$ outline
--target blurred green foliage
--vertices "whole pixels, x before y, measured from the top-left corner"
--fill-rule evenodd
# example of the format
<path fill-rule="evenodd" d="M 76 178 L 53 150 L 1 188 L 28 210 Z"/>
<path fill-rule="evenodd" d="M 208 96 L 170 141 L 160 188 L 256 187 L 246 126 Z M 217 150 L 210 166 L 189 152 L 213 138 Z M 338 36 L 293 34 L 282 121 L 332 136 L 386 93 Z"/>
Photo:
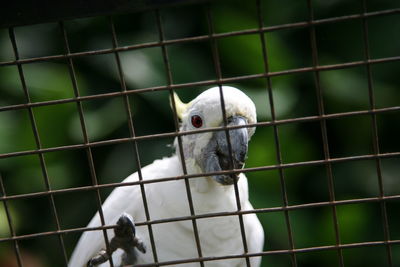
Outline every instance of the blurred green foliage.
<path fill-rule="evenodd" d="M 366 65 L 320 72 L 320 83 L 323 94 L 324 109 L 327 114 L 371 109 Z M 365 60 L 363 22 L 360 18 L 334 23 L 315 25 L 319 64 L 323 65 Z M 306 72 L 271 77 L 276 116 L 277 120 L 319 115 L 314 74 Z M 73 103 L 33 107 L 42 147 L 46 148 L 84 143 L 77 105 Z M 326 120 L 330 158 L 373 154 L 373 122 L 371 114 Z M 312 58 L 309 28 L 291 28 L 264 33 L 271 72 L 312 66 Z M 81 102 L 90 142 L 129 137 L 128 120 L 122 96 Z M 31 101 L 36 102 L 72 98 L 74 94 L 66 60 L 22 65 Z M 259 33 L 217 39 L 223 77 L 234 77 L 265 72 Z M 380 196 L 376 160 L 360 160 L 331 164 L 335 198 L 341 200 Z M 339 234 L 342 243 L 384 240 L 381 205 L 373 202 L 337 206 Z M 174 84 L 216 79 L 209 41 L 167 45 Z M 320 122 L 309 122 L 278 125 L 279 144 L 283 163 L 299 162 L 324 159 Z M 336 244 L 331 206 L 290 210 L 289 215 L 295 248 Z M 82 96 L 121 91 L 121 86 L 114 54 L 84 56 L 73 59 L 79 92 Z M 129 95 L 136 136 L 175 131 L 166 90 Z M 128 90 L 164 85 L 168 82 L 160 47 L 127 51 L 119 53 Z M 326 167 L 317 165 L 283 169 L 289 205 L 329 201 L 328 174 Z M 44 154 L 51 189 L 59 189 L 91 185 L 91 176 L 85 149 L 75 149 Z M 7 195 L 46 191 L 39 158 L 35 155 L 0 159 L 0 169 Z M 7 201 L 12 217 L 14 229 L 18 235 L 56 230 L 50 203 L 47 196 Z M 134 152 L 130 143 L 96 146 L 92 150 L 97 178 L 100 184 L 120 181 L 137 169 Z M 62 34 L 57 23 L 16 27 L 16 37 L 21 58 L 65 54 Z M 111 30 L 107 17 L 66 20 L 65 25 L 72 52 L 112 48 Z M 169 7 L 161 11 L 166 40 L 209 34 L 204 5 Z M 27 108 L 0 112 L 0 153 L 37 149 Z M 367 18 L 369 51 L 372 59 L 400 56 L 400 18 L 398 14 Z M 258 28 L 256 2 L 252 1 L 215 1 L 211 7 L 216 33 Z M 158 41 L 159 36 L 154 12 L 114 16 L 119 46 Z M 96 210 L 95 192 L 57 194 L 55 200 L 62 229 L 85 226 Z M 375 108 L 400 106 L 399 61 L 370 65 Z M 279 171 L 272 170 L 248 173 L 251 199 L 256 209 L 283 206 L 282 188 Z M 52 236 L 19 241 L 25 266 L 61 266 L 63 262 L 58 238 Z M 309 21 L 307 1 L 262 0 L 262 16 L 266 26 Z M 247 168 L 278 164 L 273 127 L 258 127 L 250 145 Z M 287 225 L 283 212 L 258 213 L 266 234 L 265 251 L 289 249 Z M 0 107 L 27 103 L 16 66 L 2 66 L 0 70 Z M 400 152 L 399 111 L 376 115 L 380 152 Z M 343 249 L 345 266 L 389 266 L 385 246 Z M 312 0 L 315 20 L 362 13 L 362 1 Z M 257 105 L 259 121 L 271 121 L 266 79 L 252 79 L 233 84 L 251 97 Z M 148 164 L 155 159 L 170 155 L 172 137 L 138 142 L 141 166 Z M 385 195 L 400 195 L 400 158 L 385 158 L 380 161 Z M 336 250 L 297 254 L 298 266 L 339 266 Z M 386 202 L 391 240 L 400 239 L 400 204 L 398 200 Z M 0 61 L 9 61 L 15 59 L 6 29 L 0 29 Z M 400 7 L 399 0 L 367 0 L 367 12 Z M 0 246 L 0 266 L 14 266 L 13 244 L 2 242 Z M 270 255 L 263 258 L 263 266 L 291 266 L 289 255 Z M 10 236 L 4 205 L 0 205 L 0 237 Z M 206 87 L 177 89 L 184 100 L 190 100 Z M 79 233 L 64 235 L 67 253 L 71 254 Z M 392 249 L 394 267 L 400 265 L 400 246 L 395 244 Z M 100 190 L 104 200 L 110 189 Z"/>

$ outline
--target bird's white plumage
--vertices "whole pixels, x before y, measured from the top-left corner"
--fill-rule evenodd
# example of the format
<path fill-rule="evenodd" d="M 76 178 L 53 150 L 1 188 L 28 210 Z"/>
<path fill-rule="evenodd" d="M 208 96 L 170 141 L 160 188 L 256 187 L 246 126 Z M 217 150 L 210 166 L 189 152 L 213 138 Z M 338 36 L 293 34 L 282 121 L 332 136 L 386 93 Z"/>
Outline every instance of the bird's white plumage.
<path fill-rule="evenodd" d="M 201 248 L 204 257 L 213 256 L 235 255 L 243 253 L 243 245 L 238 216 L 223 216 L 196 220 L 198 228 Z M 198 257 L 195 239 L 191 220 L 153 224 L 152 229 L 157 253 L 158 261 L 180 260 Z M 166 182 L 149 183 L 144 185 L 149 212 L 151 220 L 171 218 L 190 215 L 185 181 L 180 179 Z M 237 205 L 233 186 L 222 186 L 209 177 L 191 178 L 189 181 L 195 214 L 203 214 L 216 212 L 237 211 Z M 102 207 L 106 224 L 114 225 L 123 212 L 130 214 L 136 222 L 146 221 L 143 200 L 139 184 L 131 186 L 122 186 L 115 189 L 106 200 Z M 204 92 L 186 106 L 188 107 L 181 116 L 182 120 L 181 130 L 191 130 L 189 119 L 191 114 L 201 114 L 205 122 L 204 127 L 214 127 L 220 125 L 222 121 L 219 87 L 215 87 Z M 69 267 L 80 267 L 85 266 L 89 259 L 105 247 L 103 231 L 89 231 L 83 233 L 76 247 L 70 260 Z M 243 93 L 236 88 L 223 86 L 223 92 L 227 116 L 239 115 L 245 117 L 251 123 L 256 122 L 256 112 L 253 102 Z M 176 155 L 156 161 L 141 169 L 143 180 L 149 180 L 166 177 L 173 177 L 183 175 L 181 159 Z M 211 137 L 211 132 L 182 136 L 185 161 L 188 173 L 197 173 L 201 172 L 195 158 Z M 249 252 L 261 252 L 264 240 L 263 229 L 255 214 L 249 214 L 243 216 Z M 146 254 L 138 253 L 138 263 L 154 263 L 153 253 L 147 226 L 137 226 L 137 235 L 146 243 L 148 250 Z M 238 185 L 242 210 L 248 210 L 252 209 L 248 196 L 247 178 L 241 173 Z M 209 261 L 205 262 L 205 267 L 246 266 L 243 258 L 229 260 Z M 97 213 L 87 227 L 94 227 L 102 225 Z M 139 180 L 138 173 L 134 173 L 122 182 L 131 182 Z M 260 258 L 254 256 L 251 260 L 251 266 L 255 267 L 259 266 Z M 118 267 L 121 251 L 113 255 L 114 264 Z M 199 263 L 189 263 L 184 266 L 199 266 Z M 113 231 L 109 229 L 108 234 L 109 240 L 113 235 Z M 254 132 L 254 128 L 249 128 L 250 137 Z M 106 263 L 100 266 L 110 266 Z"/>

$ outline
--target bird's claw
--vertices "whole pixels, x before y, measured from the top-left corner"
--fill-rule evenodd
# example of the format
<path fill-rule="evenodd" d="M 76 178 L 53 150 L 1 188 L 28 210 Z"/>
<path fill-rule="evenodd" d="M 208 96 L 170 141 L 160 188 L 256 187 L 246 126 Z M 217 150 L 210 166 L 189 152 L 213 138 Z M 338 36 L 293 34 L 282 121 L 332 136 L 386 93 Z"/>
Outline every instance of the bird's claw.
<path fill-rule="evenodd" d="M 122 265 L 130 264 L 134 264 L 136 260 L 136 253 L 134 248 L 137 248 L 141 253 L 146 253 L 146 246 L 143 241 L 136 236 L 136 230 L 134 222 L 132 217 L 128 213 L 123 213 L 120 217 L 117 222 L 117 226 L 114 230 L 115 236 L 111 239 L 109 247 L 109 252 L 102 250 L 87 263 L 87 267 L 93 267 L 105 262 L 111 257 L 115 250 L 120 249 L 124 250 L 124 254 L 122 256 Z"/>
<path fill-rule="evenodd" d="M 136 241 L 136 245 L 135 246 L 138 250 L 144 254 L 146 253 L 147 248 L 145 244 L 142 240 L 137 238 L 138 237 L 135 237 Z"/>
<path fill-rule="evenodd" d="M 87 266 L 88 267 L 93 267 L 105 262 L 109 259 L 109 255 L 108 254 L 105 250 L 101 250 L 96 256 L 92 257 L 92 259 L 88 261 Z"/>

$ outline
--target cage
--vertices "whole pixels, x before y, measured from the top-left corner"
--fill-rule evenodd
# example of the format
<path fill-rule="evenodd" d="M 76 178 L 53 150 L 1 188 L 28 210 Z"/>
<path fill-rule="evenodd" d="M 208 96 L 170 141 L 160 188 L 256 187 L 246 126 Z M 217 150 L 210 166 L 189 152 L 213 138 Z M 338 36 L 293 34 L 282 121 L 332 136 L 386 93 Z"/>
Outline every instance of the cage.
<path fill-rule="evenodd" d="M 146 180 L 124 185 L 120 183 L 125 177 L 158 159 L 172 154 L 173 150 L 169 145 L 187 133 L 178 131 L 179 122 L 175 111 L 169 108 L 169 98 L 174 90 L 185 100 L 190 100 L 209 87 L 229 85 L 239 88 L 255 102 L 258 115 L 257 130 L 250 143 L 246 167 L 241 171 L 248 177 L 250 199 L 255 209 L 245 210 L 238 206 L 234 212 L 195 213 L 189 189 L 187 201 L 190 208 L 188 215 L 155 220 L 146 211 L 146 219 L 135 224 L 150 228 L 155 225 L 189 221 L 195 230 L 199 220 L 224 216 L 241 217 L 256 213 L 264 228 L 265 242 L 263 251 L 250 253 L 244 240 L 243 253 L 212 256 L 202 255 L 199 233 L 195 233 L 199 257 L 180 259 L 173 262 L 154 259 L 155 263 L 135 266 L 168 266 L 195 263 L 204 267 L 209 263 L 239 258 L 247 259 L 245 266 L 251 266 L 249 258 L 262 256 L 262 266 L 400 266 L 400 115 L 400 96 L 398 76 L 400 67 L 400 5 L 399 1 L 357 0 L 313 0 L 189 1 L 179 0 L 149 1 L 72 1 L 4 4 L 0 14 L 0 266 L 66 266 L 80 235 L 86 231 L 103 231 L 115 228 L 115 224 L 105 224 L 95 229 L 85 227 L 112 190 L 124 186 L 139 186 L 143 190 Z M 186 173 L 182 176 L 158 178 L 157 183 L 176 180 L 188 181 L 202 177 Z M 156 247 L 157 236 L 147 246 Z M 239 235 L 244 236 L 243 223 Z M 226 125 L 220 129 L 230 132 Z M 236 189 L 237 202 L 241 197 Z"/>

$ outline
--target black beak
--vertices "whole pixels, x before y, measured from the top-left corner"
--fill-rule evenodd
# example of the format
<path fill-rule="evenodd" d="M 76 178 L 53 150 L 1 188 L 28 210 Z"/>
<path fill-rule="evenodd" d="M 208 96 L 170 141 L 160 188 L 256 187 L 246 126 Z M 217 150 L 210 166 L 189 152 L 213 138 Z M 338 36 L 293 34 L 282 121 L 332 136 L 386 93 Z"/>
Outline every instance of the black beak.
<path fill-rule="evenodd" d="M 229 147 L 226 131 L 221 131 L 215 132 L 211 139 L 209 144 L 204 151 L 203 166 L 203 170 L 206 172 L 212 172 L 224 170 L 241 169 L 244 167 L 244 163 L 247 155 L 248 147 L 248 132 L 247 128 L 239 128 L 237 129 L 229 130 L 230 150 Z M 230 185 L 238 180 L 238 174 L 226 174 L 222 175 L 216 175 L 212 176 L 214 180 L 223 185 Z M 247 121 L 244 117 L 238 116 L 233 116 L 228 119 L 228 126 L 235 126 L 246 125 Z"/>

